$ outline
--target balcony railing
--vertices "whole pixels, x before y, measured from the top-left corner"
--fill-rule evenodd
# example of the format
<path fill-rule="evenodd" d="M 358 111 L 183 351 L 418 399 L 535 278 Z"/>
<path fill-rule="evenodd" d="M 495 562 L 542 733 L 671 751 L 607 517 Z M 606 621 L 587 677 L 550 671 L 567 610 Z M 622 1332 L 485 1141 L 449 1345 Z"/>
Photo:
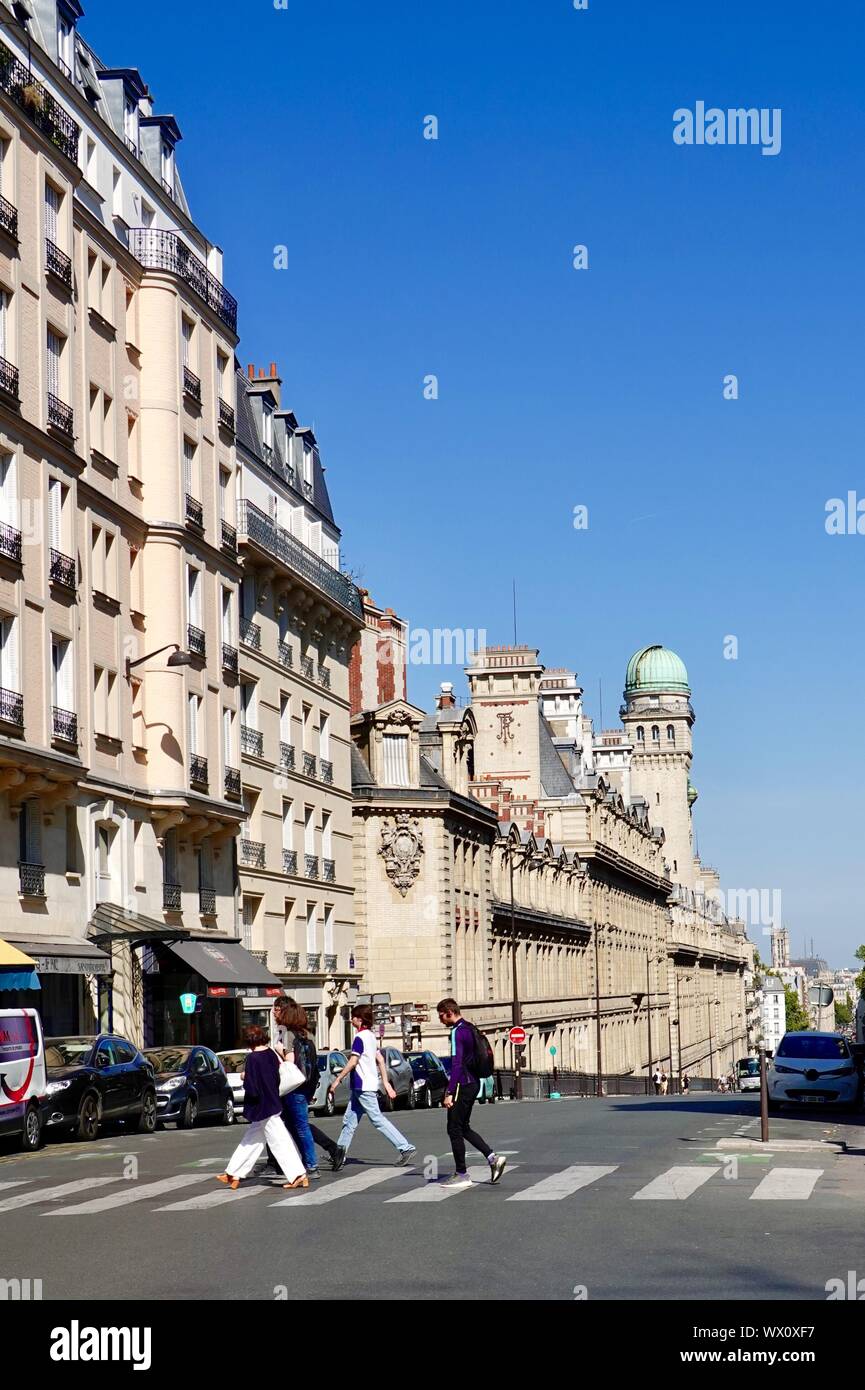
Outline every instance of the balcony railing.
<path fill-rule="evenodd" d="M 262 965 L 267 966 L 268 960 L 268 952 L 264 949 L 250 949 L 249 954 Z"/>
<path fill-rule="evenodd" d="M 338 967 L 338 957 L 334 954 L 326 954 L 324 957 L 324 968 L 326 973 L 335 973 Z"/>
<path fill-rule="evenodd" d="M 283 873 L 290 875 L 297 875 L 297 851 L 287 849 L 283 849 Z"/>
<path fill-rule="evenodd" d="M 312 973 L 321 973 L 321 966 L 322 958 L 320 953 L 307 953 L 306 960 L 306 964 L 307 972 Z"/>
<path fill-rule="evenodd" d="M 6 559 L 20 564 L 22 559 L 22 541 L 21 532 L 15 528 L 5 523 L 0 523 L 0 556 Z"/>
<path fill-rule="evenodd" d="M 199 890 L 199 911 L 201 916 L 216 916 L 216 898 L 215 889 L 202 887 Z"/>
<path fill-rule="evenodd" d="M 283 769 L 293 771 L 295 768 L 295 750 L 294 745 L 281 741 L 280 744 L 280 764 Z"/>
<path fill-rule="evenodd" d="M 318 680 L 322 687 L 328 690 L 331 688 L 331 674 L 330 669 L 322 665 L 318 666 Z"/>
<path fill-rule="evenodd" d="M 16 241 L 18 237 L 18 213 L 16 208 L 4 198 L 0 195 L 0 228 Z"/>
<path fill-rule="evenodd" d="M 19 893 L 23 896 L 45 898 L 45 865 L 19 861 Z"/>
<path fill-rule="evenodd" d="M 0 45 L 0 87 L 28 116 L 31 121 L 66 158 L 73 163 L 77 163 L 80 128 L 54 98 L 43 84 L 35 78 L 25 65 L 18 61 L 5 45 Z"/>
<path fill-rule="evenodd" d="M 0 722 L 17 726 L 23 728 L 23 696 L 18 692 L 0 688 Z"/>
<path fill-rule="evenodd" d="M 163 882 L 163 910 L 167 912 L 178 912 L 181 910 L 182 898 L 182 890 L 180 885 L 176 884 Z"/>
<path fill-rule="evenodd" d="M 235 433 L 235 412 L 233 407 L 232 407 L 220 397 L 218 402 L 219 418 L 219 424 L 232 433 Z"/>
<path fill-rule="evenodd" d="M 183 370 L 183 386 L 184 394 L 200 406 L 202 401 L 201 382 L 199 378 L 193 373 L 189 367 L 184 365 Z"/>
<path fill-rule="evenodd" d="M 336 876 L 335 870 L 336 868 L 334 860 L 325 858 L 323 861 L 323 878 L 325 882 L 331 883 L 335 882 Z"/>
<path fill-rule="evenodd" d="M 64 252 L 51 240 L 46 238 L 45 246 L 46 260 L 46 272 L 62 282 L 65 287 L 71 290 L 73 281 L 72 274 L 72 262 L 70 257 Z"/>
<path fill-rule="evenodd" d="M 194 526 L 198 529 L 203 530 L 204 523 L 203 512 L 203 507 L 200 501 L 189 494 L 185 494 L 185 515 L 187 523 Z"/>
<path fill-rule="evenodd" d="M 196 754 L 190 755 L 190 780 L 192 784 L 200 786 L 207 786 L 208 782 L 208 761 L 206 757 Z"/>
<path fill-rule="evenodd" d="M 49 570 L 50 582 L 64 588 L 74 591 L 76 586 L 76 565 L 74 559 L 52 548 L 49 552 Z"/>
<path fill-rule="evenodd" d="M 265 868 L 265 843 L 242 838 L 240 844 L 241 862 L 248 867 Z"/>
<path fill-rule="evenodd" d="M 309 854 L 305 854 L 304 858 L 306 878 L 316 880 L 319 878 L 319 863 L 318 856 Z"/>
<path fill-rule="evenodd" d="M 161 181 L 164 190 L 173 200 L 175 196 L 174 182 L 167 180 L 163 177 Z"/>
<path fill-rule="evenodd" d="M 17 400 L 19 399 L 19 370 L 4 358 L 0 357 L 0 391 Z"/>
<path fill-rule="evenodd" d="M 308 777 L 316 778 L 316 756 L 305 752 L 303 755 L 303 774 Z"/>
<path fill-rule="evenodd" d="M 362 617 L 361 599 L 357 588 L 349 578 L 329 565 L 248 500 L 240 502 L 239 529 L 249 540 L 346 609 L 358 617 Z"/>
<path fill-rule="evenodd" d="M 291 973 L 298 972 L 300 965 L 300 953 L 296 952 L 290 952 L 286 951 L 284 954 L 284 968 L 286 972 Z"/>
<path fill-rule="evenodd" d="M 221 524 L 221 548 L 233 557 L 236 557 L 237 551 L 237 537 L 236 528 L 226 521 L 222 519 Z"/>
<path fill-rule="evenodd" d="M 227 672 L 236 675 L 238 674 L 239 665 L 238 650 L 232 645 L 222 642 L 222 669 Z"/>
<path fill-rule="evenodd" d="M 240 797 L 241 793 L 241 774 L 239 770 L 226 765 L 224 776 L 224 787 L 225 795 L 231 797 Z"/>
<path fill-rule="evenodd" d="M 241 748 L 243 753 L 258 757 L 263 756 L 263 736 L 262 732 L 249 726 L 241 724 Z"/>
<path fill-rule="evenodd" d="M 239 623 L 240 639 L 243 644 L 252 649 L 257 650 L 261 650 L 261 630 L 260 626 L 251 620 L 246 618 L 241 618 Z"/>
<path fill-rule="evenodd" d="M 314 666 L 313 659 L 308 656 L 301 656 L 301 674 L 309 680 L 313 680 Z"/>
<path fill-rule="evenodd" d="M 187 625 L 187 649 L 192 655 L 202 659 L 206 658 L 206 635 L 204 631 L 195 625 L 191 623 Z"/>
<path fill-rule="evenodd" d="M 136 158 L 140 158 L 140 148 L 136 141 L 131 136 L 127 135 L 124 137 L 126 145 L 129 150 Z"/>
<path fill-rule="evenodd" d="M 129 249 L 145 269 L 161 270 L 178 275 L 221 320 L 233 333 L 237 329 L 237 302 L 205 265 L 185 244 L 176 233 L 152 228 L 132 228 L 129 233 Z"/>
<path fill-rule="evenodd" d="M 291 646 L 286 642 L 280 641 L 278 647 L 278 655 L 280 664 L 287 669 L 293 669 L 293 654 Z"/>
<path fill-rule="evenodd" d="M 76 713 L 56 707 L 52 707 L 52 729 L 54 738 L 70 744 L 78 745 L 78 726 Z"/>
<path fill-rule="evenodd" d="M 72 408 L 64 402 L 49 392 L 47 397 L 48 413 L 48 425 L 72 438 L 74 426 L 74 414 Z"/>
<path fill-rule="evenodd" d="M 320 762 L 320 780 L 329 785 L 333 785 L 333 762 L 322 759 Z"/>

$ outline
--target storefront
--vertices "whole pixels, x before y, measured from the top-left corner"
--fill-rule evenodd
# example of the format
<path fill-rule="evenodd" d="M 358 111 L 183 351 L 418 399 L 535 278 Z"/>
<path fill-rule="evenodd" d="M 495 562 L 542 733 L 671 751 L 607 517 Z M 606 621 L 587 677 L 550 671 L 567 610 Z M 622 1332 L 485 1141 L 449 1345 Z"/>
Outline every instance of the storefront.
<path fill-rule="evenodd" d="M 253 1022 L 268 1022 L 273 998 L 282 992 L 281 982 L 237 941 L 209 938 L 149 944 L 143 958 L 145 1046 L 158 1046 L 177 1043 L 201 1043 L 219 1051 L 241 1045 L 243 1028 Z M 244 1001 L 256 1005 L 254 1013 L 243 1008 Z M 186 1012 L 183 1005 L 193 1004 L 194 1012 Z"/>
<path fill-rule="evenodd" d="M 9 944 L 33 960 L 41 988 L 36 991 L 26 990 L 13 995 L 4 993 L 4 1007 L 38 1007 L 45 1036 L 91 1034 L 97 1030 L 98 984 L 111 978 L 111 957 L 85 938 L 56 939 L 16 936 L 9 939 Z"/>

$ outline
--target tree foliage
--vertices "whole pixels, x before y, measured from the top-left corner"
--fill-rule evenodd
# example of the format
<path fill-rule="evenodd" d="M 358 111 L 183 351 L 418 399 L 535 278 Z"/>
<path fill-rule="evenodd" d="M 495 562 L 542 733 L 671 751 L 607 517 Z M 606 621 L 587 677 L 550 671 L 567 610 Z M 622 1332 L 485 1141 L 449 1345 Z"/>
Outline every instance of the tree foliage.
<path fill-rule="evenodd" d="M 785 984 L 784 989 L 785 998 L 786 1028 L 787 1032 L 806 1031 L 811 1027 L 807 1012 L 801 1003 L 796 989 Z"/>

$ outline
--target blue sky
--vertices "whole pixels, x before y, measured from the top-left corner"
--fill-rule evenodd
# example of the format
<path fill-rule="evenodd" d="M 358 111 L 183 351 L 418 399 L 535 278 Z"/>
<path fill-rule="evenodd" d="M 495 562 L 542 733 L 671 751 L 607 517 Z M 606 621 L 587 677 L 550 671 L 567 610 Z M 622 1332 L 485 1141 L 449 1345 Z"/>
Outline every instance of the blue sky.
<path fill-rule="evenodd" d="M 614 722 L 630 652 L 655 640 L 675 648 L 688 665 L 696 711 L 694 776 L 700 849 L 728 887 L 780 889 L 796 955 L 806 934 L 834 964 L 846 964 L 862 939 L 862 536 L 826 536 L 826 499 L 865 491 L 862 463 L 863 144 L 861 4 L 781 0 L 686 6 L 662 0 L 593 0 L 580 12 L 567 0 L 307 0 L 188 3 L 148 0 L 146 26 L 115 0 L 88 0 L 81 31 L 110 65 L 135 65 L 183 131 L 180 168 L 196 221 L 225 251 L 225 282 L 240 301 L 241 362 L 279 363 L 286 402 L 317 428 L 347 562 L 380 601 L 422 628 L 484 628 L 491 640 L 512 641 L 511 580 L 518 584 L 518 639 L 538 646 L 545 664 L 576 667 L 595 719 L 602 680 L 605 724 Z M 782 109 L 782 152 L 772 158 L 749 146 L 676 146 L 672 112 L 696 105 Z M 414 667 L 408 695 L 423 706 L 453 670 Z M 572 269 L 572 247 L 588 246 L 589 270 Z M 738 375 L 739 400 L 723 400 L 723 377 Z M 439 140 L 423 140 L 424 116 L 438 116 Z M 273 247 L 288 246 L 288 270 L 273 270 Z M 573 529 L 573 508 L 589 507 L 588 530 Z M 739 638 L 738 660 L 723 659 L 725 635 Z M 438 376 L 439 399 L 423 399 L 426 375 Z"/>

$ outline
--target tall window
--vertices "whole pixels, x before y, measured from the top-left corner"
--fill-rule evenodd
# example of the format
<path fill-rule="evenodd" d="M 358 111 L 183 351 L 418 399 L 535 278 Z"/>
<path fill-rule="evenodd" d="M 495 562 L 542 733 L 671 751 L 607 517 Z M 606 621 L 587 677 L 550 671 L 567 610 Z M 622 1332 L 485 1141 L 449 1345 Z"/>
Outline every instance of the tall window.
<path fill-rule="evenodd" d="M 199 695 L 190 692 L 188 699 L 188 750 L 190 757 L 196 756 L 201 750 L 201 735 L 200 726 L 202 701 Z"/>
<path fill-rule="evenodd" d="M 233 513 L 230 503 L 231 499 L 230 494 L 231 474 L 229 470 L 220 467 L 219 474 L 219 510 L 220 520 L 231 522 Z"/>
<path fill-rule="evenodd" d="M 262 436 L 264 448 L 268 451 L 272 450 L 273 443 L 273 413 L 271 407 L 263 402 L 263 412 L 262 423 L 263 431 Z"/>
<path fill-rule="evenodd" d="M 243 682 L 240 687 L 241 695 L 241 720 L 243 725 L 254 729 L 257 725 L 257 686 L 255 682 Z"/>
<path fill-rule="evenodd" d="M 304 850 L 307 855 L 315 855 L 315 811 L 313 807 L 306 806 L 304 810 Z"/>
<path fill-rule="evenodd" d="M 224 767 L 236 767 L 234 759 L 234 729 L 233 725 L 234 717 L 232 710 L 224 706 L 222 725 Z"/>
<path fill-rule="evenodd" d="M 651 736 L 653 742 L 658 742 L 660 739 L 660 733 L 658 725 L 653 725 L 651 729 Z"/>
<path fill-rule="evenodd" d="M 307 946 L 308 953 L 312 954 L 316 954 L 316 941 L 317 935 L 316 912 L 316 903 L 307 903 L 307 922 L 306 926 Z"/>
<path fill-rule="evenodd" d="M 124 133 L 128 143 L 137 151 L 137 106 L 135 102 L 127 98 L 124 103 Z"/>
<path fill-rule="evenodd" d="M 331 956 L 334 952 L 334 908 L 332 904 L 325 904 L 324 913 L 324 953 Z"/>
<path fill-rule="evenodd" d="M 17 474 L 17 460 L 16 455 L 12 453 L 0 456 L 0 523 L 19 527 L 18 485 Z"/>
<path fill-rule="evenodd" d="M 0 686 L 4 690 L 21 694 L 19 668 L 18 639 L 18 623 L 15 615 L 5 615 L 0 620 Z"/>
<path fill-rule="evenodd" d="M 304 483 L 311 486 L 313 478 L 313 450 L 309 445 L 304 444 L 302 457 L 303 479 Z"/>
<path fill-rule="evenodd" d="M 66 16 L 58 13 L 57 30 L 59 64 L 67 77 L 71 77 L 72 73 L 73 49 L 73 26 Z"/>
<path fill-rule="evenodd" d="M 195 443 L 184 437 L 183 448 L 183 473 L 184 491 L 186 495 L 197 499 L 199 495 L 197 485 L 197 465 L 196 448 Z"/>
<path fill-rule="evenodd" d="M 22 801 L 19 814 L 19 854 L 21 862 L 36 865 L 42 865 L 41 825 L 41 805 L 37 799 Z"/>
<path fill-rule="evenodd" d="M 187 568 L 188 584 L 188 622 L 201 630 L 202 624 L 201 599 L 201 580 L 200 571 L 190 564 Z"/>
<path fill-rule="evenodd" d="M 409 785 L 408 737 L 404 735 L 393 735 L 385 734 L 383 738 L 384 772 L 384 786 L 405 787 Z"/>
<path fill-rule="evenodd" d="M 11 299 L 9 292 L 5 289 L 0 289 L 0 357 L 8 360 L 11 356 L 11 347 L 9 341 L 9 311 Z"/>
<path fill-rule="evenodd" d="M 234 645 L 233 604 L 233 592 L 230 588 L 223 586 L 222 591 L 221 605 L 222 641 L 227 645 Z"/>
<path fill-rule="evenodd" d="M 176 829 L 170 829 L 164 834 L 162 851 L 163 873 L 163 885 L 168 886 L 178 885 L 178 858 Z"/>
<path fill-rule="evenodd" d="M 55 477 L 50 477 L 48 487 L 49 533 L 49 543 L 51 548 L 62 553 L 68 553 L 66 544 L 68 487 Z"/>
<path fill-rule="evenodd" d="M 243 619 L 253 619 L 255 614 L 257 605 L 256 582 L 253 575 L 244 575 L 241 587 L 241 607 Z"/>
<path fill-rule="evenodd" d="M 69 640 L 59 637 L 52 637 L 52 705 L 61 710 L 73 712 L 75 708 L 74 689 L 72 670 L 72 646 Z"/>
<path fill-rule="evenodd" d="M 332 829 L 332 817 L 331 813 L 327 811 L 322 811 L 322 855 L 325 860 L 333 860 Z"/>
<path fill-rule="evenodd" d="M 191 369 L 193 365 L 192 350 L 193 328 L 193 323 L 184 317 L 182 320 L 182 365 Z"/>
<path fill-rule="evenodd" d="M 290 851 L 293 847 L 293 803 L 289 800 L 283 800 L 282 805 L 282 843 L 283 849 Z"/>
<path fill-rule="evenodd" d="M 166 142 L 162 142 L 161 159 L 162 180 L 168 191 L 173 195 L 174 188 L 173 165 L 173 151 L 171 146 Z"/>
<path fill-rule="evenodd" d="M 325 712 L 321 712 L 320 717 L 319 746 L 320 758 L 326 761 L 330 761 L 330 730 L 329 717 Z"/>
<path fill-rule="evenodd" d="M 667 741 L 671 743 L 675 743 L 675 730 L 673 724 L 668 724 L 666 729 L 666 733 Z"/>
<path fill-rule="evenodd" d="M 116 673 L 96 665 L 94 669 L 94 733 L 114 739 L 118 736 L 117 697 Z"/>
<path fill-rule="evenodd" d="M 47 239 L 59 246 L 60 242 L 60 213 L 62 201 L 62 194 L 54 185 L 46 181 L 44 206 L 45 212 L 45 234 Z"/>
<path fill-rule="evenodd" d="M 280 739 L 283 743 L 291 744 L 291 700 L 289 695 L 281 692 L 280 699 Z"/>
<path fill-rule="evenodd" d="M 645 731 L 643 726 L 637 726 L 636 733 L 637 743 L 644 743 L 645 739 Z"/>
<path fill-rule="evenodd" d="M 50 394 L 59 399 L 63 399 L 62 380 L 62 364 L 64 344 L 64 339 L 52 329 L 47 328 L 47 389 Z"/>

